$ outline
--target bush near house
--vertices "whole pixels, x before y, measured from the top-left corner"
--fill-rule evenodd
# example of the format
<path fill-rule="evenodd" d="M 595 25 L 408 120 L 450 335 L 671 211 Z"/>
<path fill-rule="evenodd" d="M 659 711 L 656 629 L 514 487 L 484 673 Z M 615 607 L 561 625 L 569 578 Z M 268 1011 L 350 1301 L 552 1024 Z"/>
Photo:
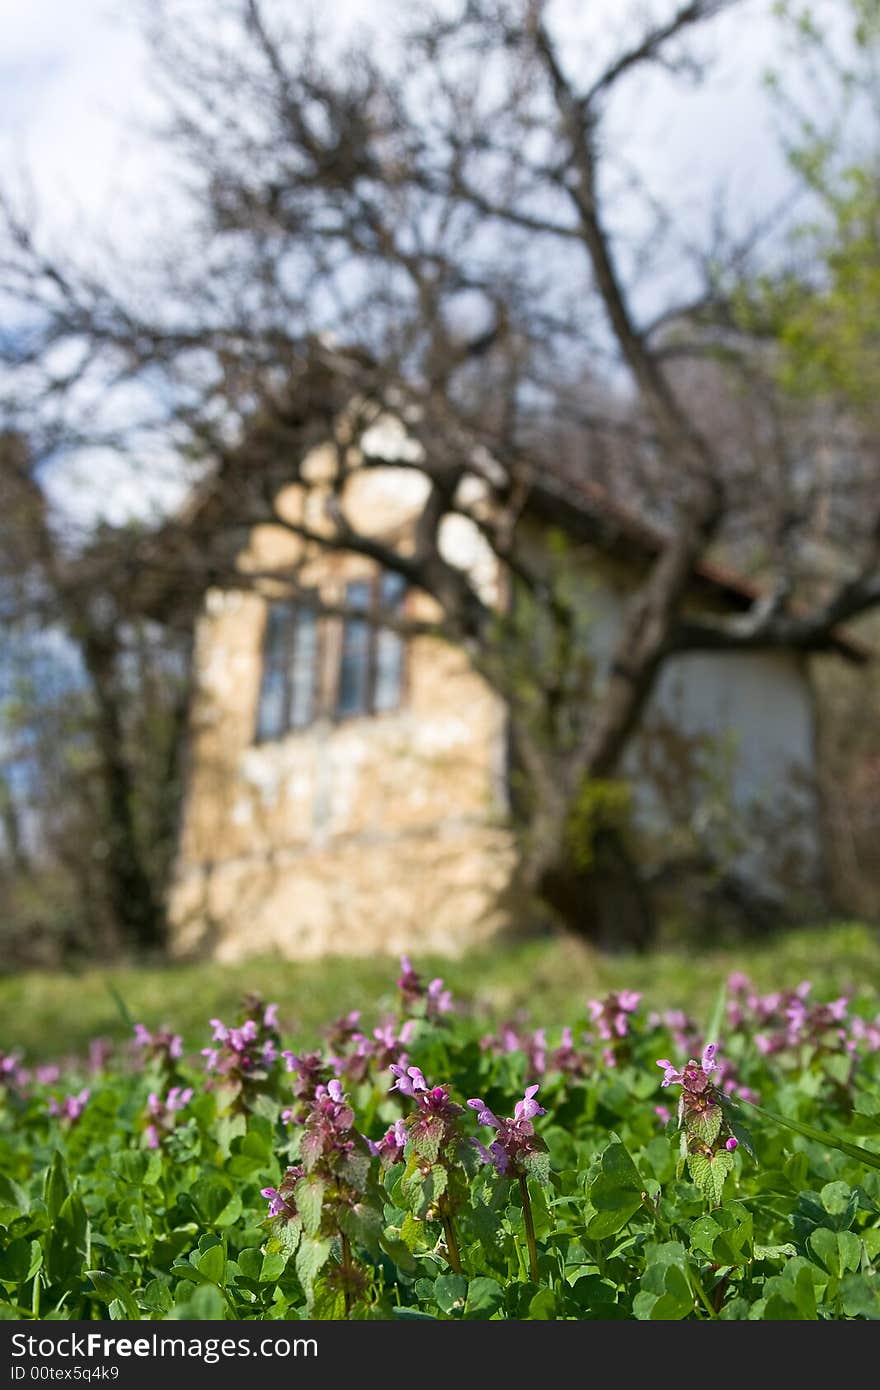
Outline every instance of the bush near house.
<path fill-rule="evenodd" d="M 813 990 L 806 980 L 765 992 L 735 970 L 701 1024 L 680 1009 L 650 1009 L 638 990 L 621 988 L 587 1000 L 563 1028 L 485 1022 L 461 1010 L 441 978 L 426 983 L 404 958 L 391 1011 L 371 1018 L 353 1009 L 295 1052 L 282 1035 L 278 1006 L 249 996 L 234 1023 L 212 1017 L 195 1055 L 186 1055 L 180 1034 L 137 1021 L 122 1048 L 95 1041 L 88 1063 L 31 1065 L 11 1052 L 0 1057 L 0 1311 L 6 1318 L 215 1319 L 844 1319 L 880 1317 L 880 1016 L 876 994 L 850 998 Z"/>

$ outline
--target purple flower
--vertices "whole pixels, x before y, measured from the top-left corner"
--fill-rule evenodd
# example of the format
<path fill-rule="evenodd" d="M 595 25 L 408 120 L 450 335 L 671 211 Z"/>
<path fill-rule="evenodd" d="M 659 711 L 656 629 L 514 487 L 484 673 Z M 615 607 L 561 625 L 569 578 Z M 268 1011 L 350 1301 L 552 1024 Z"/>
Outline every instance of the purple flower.
<path fill-rule="evenodd" d="M 400 1117 L 377 1144 L 367 1138 L 366 1142 L 371 1154 L 379 1157 L 383 1167 L 391 1166 L 402 1158 L 407 1140 L 406 1122 Z"/>
<path fill-rule="evenodd" d="M 589 1000 L 587 1005 L 591 1021 L 597 1025 L 597 1030 L 600 1040 L 610 1042 L 625 1038 L 629 1031 L 629 1016 L 637 1007 L 642 996 L 634 991 L 624 990 L 619 992 L 611 992 L 602 1000 L 595 999 Z"/>
<path fill-rule="evenodd" d="M 562 1031 L 559 1046 L 551 1052 L 546 1060 L 548 1069 L 560 1071 L 574 1077 L 585 1075 L 589 1068 L 589 1058 L 575 1047 L 571 1027 L 565 1026 Z"/>
<path fill-rule="evenodd" d="M 453 1006 L 451 992 L 444 987 L 444 982 L 442 978 L 436 978 L 428 984 L 426 999 L 426 1018 L 433 1019 L 450 1012 Z"/>
<path fill-rule="evenodd" d="M 733 1135 L 726 1140 L 725 1145 L 726 1150 L 733 1152 L 738 1146 L 738 1141 Z"/>
<path fill-rule="evenodd" d="M 293 1166 L 287 1168 L 279 1188 L 267 1187 L 261 1190 L 261 1194 L 269 1203 L 268 1218 L 282 1217 L 286 1222 L 294 1219 L 298 1214 L 294 1193 L 297 1184 L 304 1175 L 305 1171 L 302 1166 Z"/>
<path fill-rule="evenodd" d="M 68 1096 L 59 1102 L 56 1098 L 50 1098 L 47 1108 L 50 1115 L 73 1124 L 80 1118 L 90 1097 L 90 1091 L 87 1087 L 79 1092 Z"/>
<path fill-rule="evenodd" d="M 389 1069 L 396 1078 L 394 1083 L 390 1089 L 399 1091 L 403 1095 L 413 1099 L 419 1094 L 428 1090 L 427 1084 L 421 1071 L 417 1066 L 412 1066 L 405 1069 L 399 1065 L 393 1063 Z"/>
<path fill-rule="evenodd" d="M 272 1003 L 266 1006 L 263 1016 L 263 1028 L 274 1031 L 278 1029 L 278 1003 Z"/>
<path fill-rule="evenodd" d="M 177 1086 L 170 1088 L 164 1101 L 154 1092 L 150 1093 L 147 1101 L 145 1135 L 147 1147 L 152 1149 L 159 1148 L 162 1137 L 172 1132 L 175 1127 L 175 1114 L 184 1108 L 192 1098 L 194 1093 L 192 1087 L 183 1088 Z"/>
<path fill-rule="evenodd" d="M 873 1052 L 880 1051 L 880 1015 L 873 1021 L 867 1021 L 857 1016 L 851 1020 L 851 1029 L 853 1040 L 865 1043 L 868 1051 Z"/>
<path fill-rule="evenodd" d="M 410 1008 L 424 997 L 425 990 L 417 973 L 414 969 L 408 956 L 404 955 L 400 957 L 401 974 L 396 983 L 401 993 L 404 1006 Z"/>
<path fill-rule="evenodd" d="M 539 1088 L 538 1083 L 526 1088 L 523 1100 L 516 1103 L 514 1117 L 516 1121 L 529 1120 L 539 1115 L 545 1114 L 546 1110 L 537 1103 L 534 1098 Z"/>
<path fill-rule="evenodd" d="M 97 1074 L 103 1071 L 113 1052 L 113 1045 L 107 1038 L 94 1038 L 89 1042 L 88 1053 L 89 1068 L 92 1073 Z M 175 1040 L 180 1043 L 180 1039 Z"/>
<path fill-rule="evenodd" d="M 182 1037 L 165 1028 L 161 1028 L 152 1033 L 142 1024 L 136 1022 L 134 1026 L 135 1040 L 135 1047 L 143 1051 L 147 1060 L 158 1064 L 168 1070 L 173 1070 L 173 1063 L 182 1057 Z M 93 1046 L 100 1043 L 104 1040 L 95 1040 Z M 108 1047 L 108 1056 L 110 1044 L 104 1044 Z"/>
<path fill-rule="evenodd" d="M 483 1162 L 493 1165 L 500 1176 L 521 1177 L 528 1172 L 529 1159 L 536 1154 L 546 1152 L 546 1145 L 535 1133 L 532 1119 L 547 1112 L 534 1099 L 539 1088 L 536 1084 L 526 1088 L 523 1099 L 515 1104 L 513 1117 L 499 1119 L 480 1098 L 468 1099 L 468 1106 L 477 1111 L 478 1122 L 496 1130 L 496 1137 L 488 1148 L 478 1139 L 471 1140 Z"/>
<path fill-rule="evenodd" d="M 704 1050 L 699 1065 L 693 1058 L 679 1071 L 666 1059 L 658 1060 L 656 1064 L 664 1069 L 663 1087 L 676 1083 L 680 1084 L 690 1093 L 700 1093 L 706 1089 L 710 1077 L 717 1067 L 715 1057 L 718 1044 L 708 1044 Z"/>

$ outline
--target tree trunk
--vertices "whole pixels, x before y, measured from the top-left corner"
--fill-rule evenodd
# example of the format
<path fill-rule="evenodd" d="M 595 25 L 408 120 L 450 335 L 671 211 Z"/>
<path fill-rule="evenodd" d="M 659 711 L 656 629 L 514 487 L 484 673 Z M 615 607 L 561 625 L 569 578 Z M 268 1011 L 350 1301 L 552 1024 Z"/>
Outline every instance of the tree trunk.
<path fill-rule="evenodd" d="M 522 850 L 515 877 L 513 900 L 521 920 L 523 902 L 546 907 L 567 929 L 605 950 L 648 948 L 656 934 L 656 922 L 650 896 L 637 865 L 627 847 L 624 831 L 616 825 L 597 823 L 587 843 L 576 844 L 572 832 L 572 814 L 584 783 L 572 784 L 570 762 L 538 748 L 533 740 L 522 734 L 512 741 L 515 756 L 526 779 L 527 792 L 515 800 L 514 813 L 522 828 Z"/>
<path fill-rule="evenodd" d="M 116 675 L 116 647 L 112 638 L 90 631 L 81 639 L 81 648 L 96 704 L 95 736 L 100 760 L 100 775 L 105 795 L 107 827 L 106 883 L 110 908 L 125 943 L 141 951 L 163 946 L 165 935 L 164 914 L 142 856 L 137 834 L 133 809 L 135 792 L 130 766 L 126 757 L 123 724 Z"/>

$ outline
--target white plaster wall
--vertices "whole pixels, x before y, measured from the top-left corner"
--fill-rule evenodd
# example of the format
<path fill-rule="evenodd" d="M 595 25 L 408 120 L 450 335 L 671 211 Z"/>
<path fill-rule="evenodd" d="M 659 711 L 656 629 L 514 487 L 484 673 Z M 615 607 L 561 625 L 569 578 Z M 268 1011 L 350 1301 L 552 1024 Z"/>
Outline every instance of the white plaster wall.
<path fill-rule="evenodd" d="M 812 695 L 803 659 L 794 653 L 687 653 L 668 659 L 645 713 L 642 728 L 626 752 L 621 770 L 632 779 L 639 824 L 652 833 L 670 832 L 669 778 L 676 775 L 666 756 L 677 735 L 705 767 L 705 779 L 692 803 L 688 831 L 695 837 L 722 843 L 736 869 L 784 892 L 799 886 L 810 890 L 821 876 L 821 812 L 815 780 L 815 733 Z M 611 657 L 627 597 L 620 587 L 615 573 L 594 560 L 586 583 L 584 603 L 589 615 L 589 639 L 600 683 Z M 667 763 L 661 776 L 654 775 L 659 764 Z"/>

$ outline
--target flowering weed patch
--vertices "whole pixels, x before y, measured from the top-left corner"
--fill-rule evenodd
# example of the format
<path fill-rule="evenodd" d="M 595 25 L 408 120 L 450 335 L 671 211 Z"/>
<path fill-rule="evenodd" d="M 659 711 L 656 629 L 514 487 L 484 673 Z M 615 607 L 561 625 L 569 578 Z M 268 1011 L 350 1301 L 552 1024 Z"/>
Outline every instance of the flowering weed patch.
<path fill-rule="evenodd" d="M 651 1013 L 632 989 L 583 1001 L 582 1016 L 556 1031 L 507 1025 L 483 1035 L 438 979 L 424 985 L 412 962 L 403 960 L 393 1010 L 370 1020 L 353 1011 L 328 1026 L 310 1050 L 287 1049 L 278 1007 L 250 996 L 235 1020 L 210 1019 L 199 1052 L 188 1057 L 176 1032 L 136 1025 L 130 1045 L 112 1056 L 100 1045 L 80 1064 L 30 1066 L 17 1054 L 0 1055 L 0 1314 L 14 1318 L 844 1319 L 880 1317 L 880 1022 L 869 999 L 816 1001 L 809 985 L 761 995 L 741 973 L 731 977 L 707 1031 L 682 1012 Z"/>

